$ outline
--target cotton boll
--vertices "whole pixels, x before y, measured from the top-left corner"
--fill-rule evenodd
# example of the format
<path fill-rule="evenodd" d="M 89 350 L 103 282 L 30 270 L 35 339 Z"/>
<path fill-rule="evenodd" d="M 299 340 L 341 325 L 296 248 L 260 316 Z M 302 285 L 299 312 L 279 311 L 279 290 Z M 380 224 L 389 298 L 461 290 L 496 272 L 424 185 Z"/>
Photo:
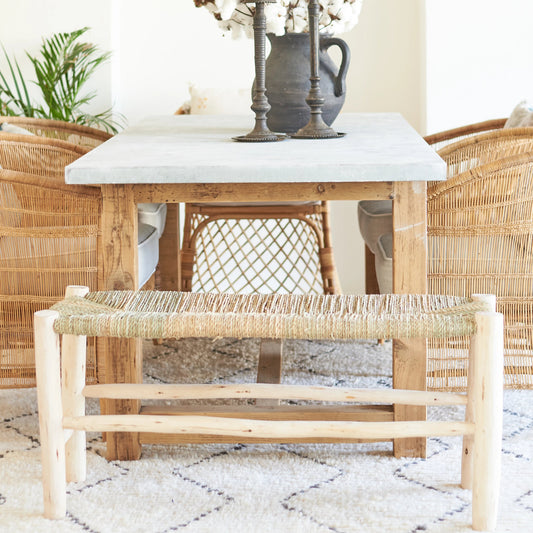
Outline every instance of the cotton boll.
<path fill-rule="evenodd" d="M 307 8 L 301 7 L 294 7 L 292 14 L 292 21 L 288 21 L 286 26 L 288 32 L 296 33 L 307 32 L 309 28 L 308 23 L 308 17 Z"/>
<path fill-rule="evenodd" d="M 265 8 L 265 12 L 267 20 L 267 27 L 266 29 L 267 33 L 272 33 L 278 36 L 285 34 L 285 25 L 287 17 L 287 9 L 286 7 L 276 3 L 277 4 L 266 4 Z"/>
<path fill-rule="evenodd" d="M 221 16 L 222 20 L 227 20 L 231 18 L 232 14 L 237 6 L 239 0 L 215 0 L 215 5 L 216 5 Z"/>

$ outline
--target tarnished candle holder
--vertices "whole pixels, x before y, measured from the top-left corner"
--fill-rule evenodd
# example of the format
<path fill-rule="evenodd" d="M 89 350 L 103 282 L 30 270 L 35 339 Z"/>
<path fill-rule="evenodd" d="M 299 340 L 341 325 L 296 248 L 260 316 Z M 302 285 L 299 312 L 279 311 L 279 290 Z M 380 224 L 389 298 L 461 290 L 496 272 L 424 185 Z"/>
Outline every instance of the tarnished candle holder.
<path fill-rule="evenodd" d="M 322 108 L 325 102 L 320 89 L 319 62 L 319 23 L 320 9 L 318 0 L 309 0 L 308 11 L 310 42 L 310 59 L 311 75 L 310 77 L 311 87 L 306 100 L 311 110 L 310 120 L 306 125 L 291 136 L 297 139 L 321 139 L 336 138 L 344 136 L 344 133 L 339 133 L 334 130 L 325 123 L 322 116 Z"/>
<path fill-rule="evenodd" d="M 255 78 L 254 91 L 251 108 L 256 114 L 254 130 L 245 135 L 233 138 L 234 140 L 244 142 L 273 142 L 283 140 L 288 137 L 283 134 L 278 134 L 270 131 L 267 125 L 267 114 L 271 107 L 266 96 L 265 64 L 266 60 L 265 56 L 266 42 L 266 26 L 265 3 L 274 3 L 278 0 L 240 0 L 240 3 L 256 3 L 256 8 L 253 21 L 254 36 L 255 60 Z"/>

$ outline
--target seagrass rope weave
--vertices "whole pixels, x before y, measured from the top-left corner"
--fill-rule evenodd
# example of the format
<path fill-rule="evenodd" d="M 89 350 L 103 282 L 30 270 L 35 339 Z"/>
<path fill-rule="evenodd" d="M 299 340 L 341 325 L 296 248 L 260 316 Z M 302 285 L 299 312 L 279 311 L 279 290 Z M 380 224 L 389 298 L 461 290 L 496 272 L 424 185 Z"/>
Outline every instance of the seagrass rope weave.
<path fill-rule="evenodd" d="M 23 128 L 36 135 L 43 137 L 62 140 L 77 145 L 92 149 L 101 144 L 112 137 L 112 135 L 102 130 L 82 125 L 56 120 L 22 117 L 0 116 L 0 124 L 5 123 Z"/>
<path fill-rule="evenodd" d="M 505 385 L 514 388 L 533 388 L 533 153 L 525 153 L 474 168 L 428 188 L 428 292 L 461 295 L 487 291 L 497 296 L 497 310 L 505 316 Z M 428 342 L 428 387 L 435 389 L 463 389 L 466 385 L 466 375 L 469 341 L 465 338 Z"/>
<path fill-rule="evenodd" d="M 330 239 L 328 202 L 301 202 L 297 203 L 244 204 L 190 204 L 186 205 L 183 244 L 181 253 L 182 279 L 182 289 L 198 292 L 274 293 L 299 293 L 330 294 L 340 292 Z"/>
<path fill-rule="evenodd" d="M 53 324 L 56 333 L 76 335 L 149 338 L 220 337 L 290 339 L 354 339 L 384 337 L 395 338 L 458 335 L 472 335 L 475 331 L 474 312 L 491 310 L 486 302 L 464 298 L 430 295 L 262 295 L 204 294 L 164 291 L 102 291 L 67 298 L 51 307 L 60 314 Z"/>

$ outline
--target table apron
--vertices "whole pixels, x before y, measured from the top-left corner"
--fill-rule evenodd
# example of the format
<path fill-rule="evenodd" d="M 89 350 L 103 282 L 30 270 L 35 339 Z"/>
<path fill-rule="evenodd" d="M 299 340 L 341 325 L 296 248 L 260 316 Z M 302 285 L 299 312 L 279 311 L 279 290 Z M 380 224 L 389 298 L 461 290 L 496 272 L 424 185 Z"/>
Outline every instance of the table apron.
<path fill-rule="evenodd" d="M 172 183 L 138 184 L 124 185 L 133 187 L 135 202 L 156 202 L 171 203 L 182 202 L 186 203 L 197 202 L 236 202 L 275 201 L 337 200 L 385 200 L 393 198 L 393 182 L 356 182 L 344 183 L 313 182 L 315 183 L 218 183 L 182 184 Z"/>

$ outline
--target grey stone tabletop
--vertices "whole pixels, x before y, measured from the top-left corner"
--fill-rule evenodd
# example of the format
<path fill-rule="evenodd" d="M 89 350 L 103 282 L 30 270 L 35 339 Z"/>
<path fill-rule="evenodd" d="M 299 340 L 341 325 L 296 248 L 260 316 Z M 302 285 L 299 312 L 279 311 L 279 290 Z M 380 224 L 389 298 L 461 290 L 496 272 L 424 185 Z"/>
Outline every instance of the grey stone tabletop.
<path fill-rule="evenodd" d="M 196 115 L 164 116 L 148 118 L 122 132 L 66 167 L 66 182 L 72 184 L 161 183 L 217 183 L 335 182 L 414 181 L 444 180 L 446 176 L 446 164 L 399 113 L 347 113 L 339 115 L 333 126 L 337 131 L 346 133 L 345 137 L 322 140 L 300 140 L 292 139 L 271 143 L 237 143 L 231 138 L 247 133 L 253 126 L 254 116 Z"/>

